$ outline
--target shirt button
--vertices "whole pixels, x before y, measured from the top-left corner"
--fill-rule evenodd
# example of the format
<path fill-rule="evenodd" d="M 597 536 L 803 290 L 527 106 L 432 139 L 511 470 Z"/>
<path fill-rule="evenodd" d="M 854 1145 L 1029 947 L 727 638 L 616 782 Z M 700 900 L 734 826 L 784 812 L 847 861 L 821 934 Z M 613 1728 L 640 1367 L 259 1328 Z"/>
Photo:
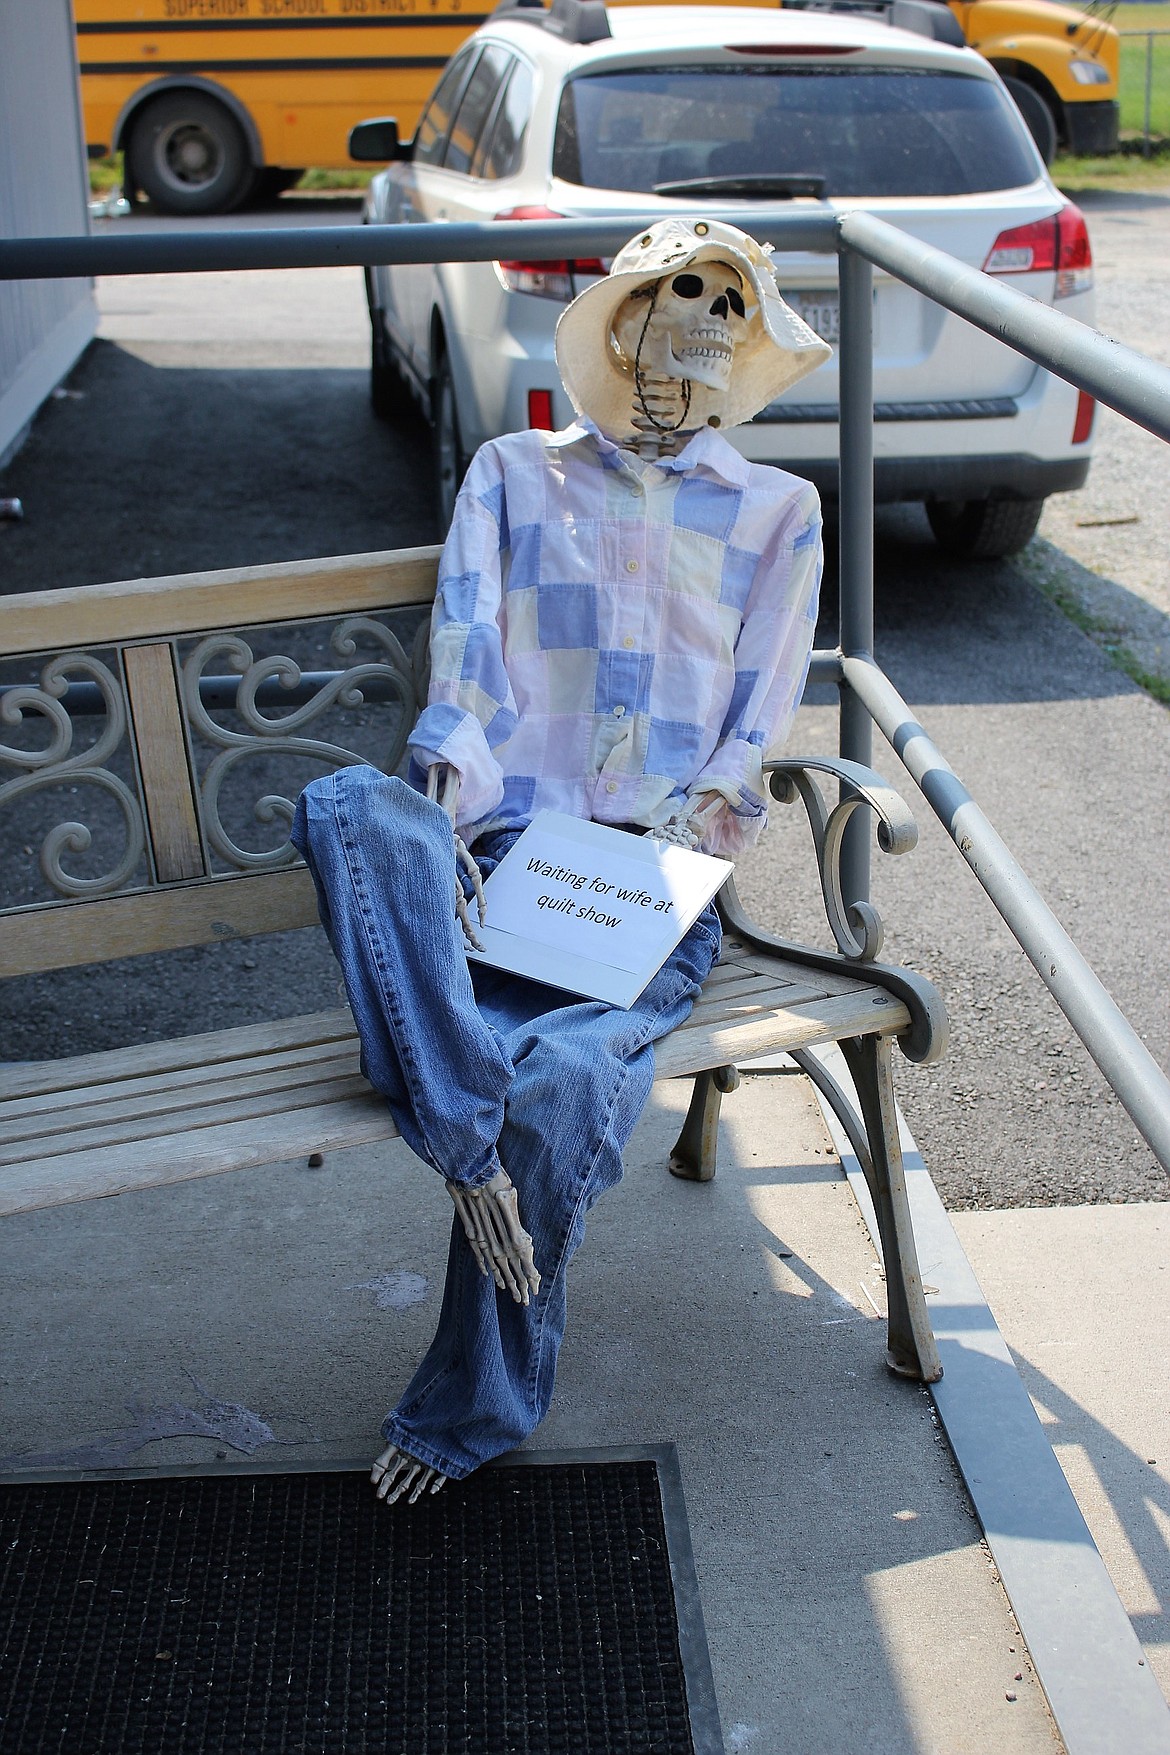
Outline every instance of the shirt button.
<path fill-rule="evenodd" d="M 606 792 L 609 794 L 615 794 L 618 790 L 618 783 L 614 781 L 611 781 L 606 784 Z"/>
<path fill-rule="evenodd" d="M 624 705 L 620 704 L 614 707 L 613 712 L 614 716 L 619 718 L 624 716 L 626 710 Z"/>
<path fill-rule="evenodd" d="M 635 643 L 634 637 L 632 635 L 628 635 L 623 638 L 622 647 L 628 650 L 633 648 Z"/>
<path fill-rule="evenodd" d="M 639 563 L 634 559 L 629 559 L 626 564 L 626 571 L 631 574 L 636 573 L 639 569 Z"/>

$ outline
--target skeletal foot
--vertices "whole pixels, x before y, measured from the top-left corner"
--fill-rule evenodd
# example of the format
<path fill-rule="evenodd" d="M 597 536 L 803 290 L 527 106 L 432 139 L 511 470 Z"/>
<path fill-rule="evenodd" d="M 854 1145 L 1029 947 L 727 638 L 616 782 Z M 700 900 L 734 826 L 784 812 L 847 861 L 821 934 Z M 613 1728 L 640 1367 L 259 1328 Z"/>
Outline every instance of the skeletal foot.
<path fill-rule="evenodd" d="M 498 1288 L 508 1292 L 515 1302 L 528 1306 L 531 1294 L 539 1292 L 541 1277 L 535 1264 L 533 1238 L 523 1229 L 519 1213 L 517 1192 L 506 1172 L 501 1169 L 481 1188 L 470 1190 L 448 1180 L 447 1186 L 481 1273 L 492 1276 Z"/>
<path fill-rule="evenodd" d="M 392 1444 L 377 1457 L 372 1466 L 370 1477 L 378 1498 L 391 1505 L 406 1495 L 408 1504 L 413 1504 L 425 1493 L 436 1494 L 446 1483 L 448 1478 L 437 1470 L 421 1463 Z"/>

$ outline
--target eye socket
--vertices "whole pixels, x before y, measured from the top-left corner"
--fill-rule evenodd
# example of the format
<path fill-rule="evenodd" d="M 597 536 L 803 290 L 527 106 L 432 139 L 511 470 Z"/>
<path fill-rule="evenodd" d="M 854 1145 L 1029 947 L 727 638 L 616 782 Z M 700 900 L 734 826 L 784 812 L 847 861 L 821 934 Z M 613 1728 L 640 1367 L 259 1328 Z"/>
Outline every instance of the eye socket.
<path fill-rule="evenodd" d="M 745 315 L 745 302 L 739 290 L 733 287 L 727 287 L 725 290 L 729 305 L 731 309 L 737 317 L 742 319 Z"/>
<path fill-rule="evenodd" d="M 703 281 L 700 275 L 692 273 L 681 273 L 672 280 L 672 290 L 680 297 L 684 299 L 696 299 L 700 297 L 703 291 Z"/>

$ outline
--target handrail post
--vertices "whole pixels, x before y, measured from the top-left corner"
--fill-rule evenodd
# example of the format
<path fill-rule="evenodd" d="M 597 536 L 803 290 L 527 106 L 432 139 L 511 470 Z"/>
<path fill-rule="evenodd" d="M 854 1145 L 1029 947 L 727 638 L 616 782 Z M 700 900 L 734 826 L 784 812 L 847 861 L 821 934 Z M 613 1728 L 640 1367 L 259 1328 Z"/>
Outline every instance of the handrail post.
<path fill-rule="evenodd" d="M 872 267 L 868 260 L 848 248 L 839 250 L 841 337 L 839 356 L 839 520 L 840 542 L 839 579 L 839 641 L 843 653 L 872 658 L 874 642 L 873 563 L 874 539 L 872 296 Z M 846 904 L 870 899 L 870 826 L 867 812 L 855 812 L 844 834 L 841 858 L 842 887 Z M 869 765 L 872 755 L 872 721 L 869 713 L 847 681 L 840 682 L 839 752 L 843 758 Z"/>

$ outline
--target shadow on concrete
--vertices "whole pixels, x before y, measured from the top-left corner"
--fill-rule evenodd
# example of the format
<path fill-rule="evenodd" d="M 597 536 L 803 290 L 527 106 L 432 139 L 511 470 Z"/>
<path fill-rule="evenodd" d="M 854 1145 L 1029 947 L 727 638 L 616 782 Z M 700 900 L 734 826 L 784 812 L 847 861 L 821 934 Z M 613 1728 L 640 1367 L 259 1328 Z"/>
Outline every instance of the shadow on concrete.
<path fill-rule="evenodd" d="M 1136 1560 L 1148 1607 L 1136 1608 L 1127 1603 L 1130 1619 L 1140 1639 L 1153 1645 L 1170 1643 L 1170 1487 L 1151 1464 L 1163 1459 L 1143 1457 L 1058 1386 L 1032 1361 L 1013 1350 L 1013 1359 L 1029 1394 L 1044 1411 L 1041 1417 L 1046 1436 L 1059 1458 L 1061 1451 L 1080 1448 Z M 1099 1540 L 1108 1547 L 1108 1532 L 1099 1532 Z"/>
<path fill-rule="evenodd" d="M 370 410 L 365 371 L 339 368 L 237 369 L 152 366 L 114 343 L 97 340 L 69 378 L 66 395 L 45 404 L 26 444 L 3 473 L 4 492 L 24 501 L 24 522 L 0 526 L 0 589 L 7 593 L 414 545 L 436 540 L 428 433 L 421 423 L 382 424 Z"/>

